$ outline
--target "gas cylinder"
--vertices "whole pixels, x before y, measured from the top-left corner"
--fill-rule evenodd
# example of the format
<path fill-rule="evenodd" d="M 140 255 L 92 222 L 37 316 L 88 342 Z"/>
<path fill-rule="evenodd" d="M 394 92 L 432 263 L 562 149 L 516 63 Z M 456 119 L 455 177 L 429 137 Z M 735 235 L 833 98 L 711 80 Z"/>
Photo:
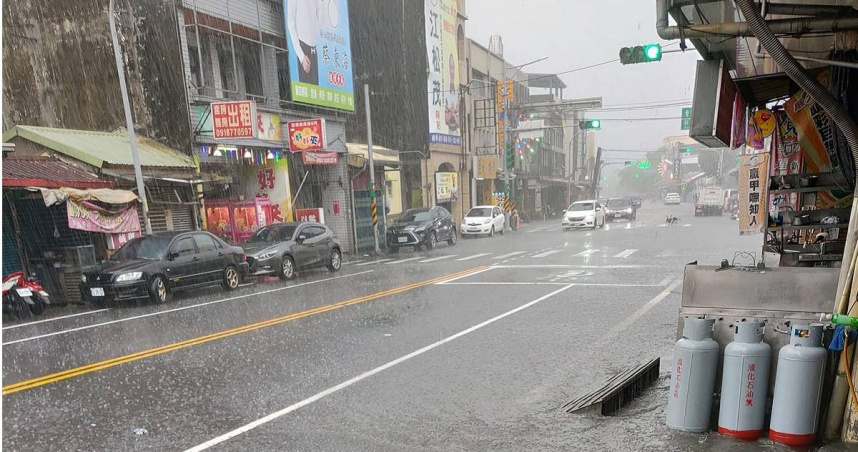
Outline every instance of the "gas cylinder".
<path fill-rule="evenodd" d="M 763 341 L 764 324 L 756 322 L 743 322 L 734 325 L 734 341 L 726 346 L 724 356 L 718 429 L 719 433 L 747 440 L 757 440 L 763 433 L 771 354 L 771 347 Z"/>
<path fill-rule="evenodd" d="M 667 411 L 667 426 L 675 429 L 692 432 L 704 432 L 709 426 L 719 352 L 719 346 L 712 338 L 714 319 L 701 319 L 687 318 L 684 323 L 683 334 L 675 345 Z"/>
<path fill-rule="evenodd" d="M 822 344 L 823 327 L 820 323 L 808 325 L 796 325 L 791 328 L 789 344 L 780 349 L 775 383 L 769 439 L 792 446 L 804 446 L 811 445 L 815 438 L 817 417 L 819 412 L 825 362 L 827 353 Z"/>

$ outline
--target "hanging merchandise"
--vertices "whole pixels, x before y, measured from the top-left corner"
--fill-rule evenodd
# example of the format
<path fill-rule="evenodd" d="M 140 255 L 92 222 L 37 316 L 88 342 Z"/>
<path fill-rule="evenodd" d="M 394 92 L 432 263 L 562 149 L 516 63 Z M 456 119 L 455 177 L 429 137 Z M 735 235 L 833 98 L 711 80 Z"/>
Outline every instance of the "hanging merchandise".
<path fill-rule="evenodd" d="M 667 426 L 678 430 L 692 432 L 702 432 L 708 429 L 710 419 L 719 353 L 719 345 L 712 338 L 715 319 L 686 318 L 684 322 L 683 335 L 675 344 L 667 411 Z"/>
<path fill-rule="evenodd" d="M 763 434 L 771 354 L 771 347 L 763 341 L 764 324 L 756 322 L 742 322 L 734 325 L 734 340 L 725 347 L 724 356 L 718 429 L 718 433 L 746 440 L 755 440 Z"/>
<path fill-rule="evenodd" d="M 779 350 L 769 435 L 771 440 L 792 446 L 809 446 L 814 442 L 822 392 L 823 376 L 827 351 L 822 346 L 823 327 L 820 323 L 808 325 L 794 325 L 790 332 L 790 343 Z"/>

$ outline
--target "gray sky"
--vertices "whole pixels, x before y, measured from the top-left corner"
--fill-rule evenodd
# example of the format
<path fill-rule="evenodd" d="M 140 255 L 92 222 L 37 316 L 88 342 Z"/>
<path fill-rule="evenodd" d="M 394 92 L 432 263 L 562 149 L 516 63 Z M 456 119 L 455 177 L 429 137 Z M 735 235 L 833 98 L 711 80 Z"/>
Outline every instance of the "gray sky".
<path fill-rule="evenodd" d="M 500 34 L 503 40 L 505 59 L 513 64 L 521 64 L 546 56 L 548 60 L 526 67 L 524 71 L 556 73 L 615 59 L 621 47 L 657 42 L 666 45 L 657 35 L 655 29 L 655 0 L 467 0 L 466 34 L 470 38 L 486 46 L 491 35 Z M 604 106 L 613 105 L 687 100 L 687 106 L 691 105 L 698 52 L 689 50 L 683 53 L 666 53 L 660 62 L 624 66 L 618 62 L 561 76 L 567 86 L 563 98 L 602 97 Z M 688 133 L 680 130 L 680 119 L 669 120 L 628 122 L 605 121 L 597 135 L 597 145 L 609 149 L 653 150 L 660 146 L 664 137 Z M 588 117 L 600 118 L 679 117 L 681 106 L 648 110 L 588 113 Z M 675 43 L 664 50 L 679 49 Z"/>

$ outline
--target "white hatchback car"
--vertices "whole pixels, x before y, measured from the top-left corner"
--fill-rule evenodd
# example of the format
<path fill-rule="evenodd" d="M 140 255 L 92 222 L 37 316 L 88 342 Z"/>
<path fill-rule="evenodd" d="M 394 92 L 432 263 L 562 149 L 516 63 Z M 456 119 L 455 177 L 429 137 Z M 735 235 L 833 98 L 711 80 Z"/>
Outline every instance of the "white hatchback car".
<path fill-rule="evenodd" d="M 466 215 L 459 229 L 461 236 L 465 237 L 468 236 L 485 235 L 491 238 L 496 232 L 504 235 L 505 215 L 498 206 L 485 205 L 473 207 Z"/>
<path fill-rule="evenodd" d="M 678 205 L 681 203 L 681 199 L 679 194 L 677 193 L 669 193 L 665 196 L 664 200 L 664 204 L 667 205 Z"/>
<path fill-rule="evenodd" d="M 594 200 L 573 202 L 563 213 L 561 224 L 564 231 L 573 228 L 592 228 L 603 227 L 605 223 L 605 216 L 604 209 L 598 201 Z"/>

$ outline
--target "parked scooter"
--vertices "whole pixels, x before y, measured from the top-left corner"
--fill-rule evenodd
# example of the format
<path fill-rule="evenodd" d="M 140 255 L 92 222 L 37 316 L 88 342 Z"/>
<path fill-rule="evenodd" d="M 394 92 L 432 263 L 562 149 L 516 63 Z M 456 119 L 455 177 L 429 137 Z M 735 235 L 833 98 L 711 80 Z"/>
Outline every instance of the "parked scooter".
<path fill-rule="evenodd" d="M 50 301 L 49 294 L 43 290 L 43 288 L 39 282 L 33 278 L 25 278 L 22 271 L 18 271 L 5 276 L 2 283 L 2 308 L 3 312 L 8 314 L 15 319 L 22 319 L 31 313 L 35 315 L 41 315 L 45 310 Z"/>

